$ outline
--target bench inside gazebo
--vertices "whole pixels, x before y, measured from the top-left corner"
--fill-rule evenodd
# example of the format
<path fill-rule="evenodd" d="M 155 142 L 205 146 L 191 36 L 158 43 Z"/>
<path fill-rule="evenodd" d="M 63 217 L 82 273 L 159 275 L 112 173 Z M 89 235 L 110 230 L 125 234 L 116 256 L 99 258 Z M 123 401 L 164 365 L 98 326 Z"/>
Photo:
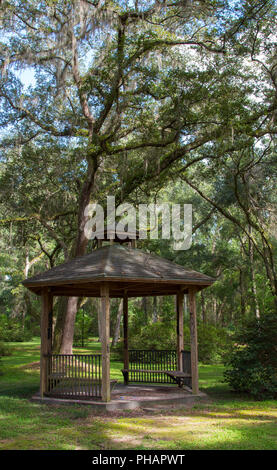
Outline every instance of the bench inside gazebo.
<path fill-rule="evenodd" d="M 136 234 L 126 234 L 125 240 L 117 239 L 103 246 L 103 241 L 107 242 L 111 237 L 106 230 L 103 238 L 98 240 L 98 248 L 91 253 L 71 260 L 24 281 L 23 285 L 36 294 L 42 296 L 41 335 L 40 389 L 40 397 L 55 397 L 75 399 L 100 399 L 107 404 L 111 399 L 111 391 L 115 383 L 110 378 L 110 298 L 123 298 L 124 363 L 122 371 L 125 385 L 130 383 L 155 384 L 176 384 L 189 390 L 195 395 L 199 394 L 198 377 L 198 359 L 196 305 L 196 293 L 214 282 L 213 278 L 136 248 Z M 94 297 L 101 297 L 101 320 L 102 354 L 52 354 L 52 343 L 53 296 Z M 135 297 L 158 296 L 176 296 L 176 351 L 164 351 L 128 350 L 128 299 Z M 188 295 L 190 322 L 190 351 L 184 351 L 183 331 L 184 327 L 184 294 Z"/>

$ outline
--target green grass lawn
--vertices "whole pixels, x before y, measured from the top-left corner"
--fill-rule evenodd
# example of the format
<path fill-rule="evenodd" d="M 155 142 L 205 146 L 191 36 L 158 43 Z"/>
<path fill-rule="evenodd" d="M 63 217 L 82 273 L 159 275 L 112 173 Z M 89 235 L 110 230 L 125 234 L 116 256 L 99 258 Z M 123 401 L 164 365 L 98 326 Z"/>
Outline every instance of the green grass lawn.
<path fill-rule="evenodd" d="M 221 383 L 223 367 L 219 365 L 215 366 L 200 365 L 200 388 L 209 394 L 209 399 L 190 408 L 169 409 L 150 412 L 139 410 L 108 413 L 95 412 L 85 405 L 40 405 L 29 401 L 31 395 L 39 389 L 39 370 L 37 364 L 39 357 L 39 340 L 24 343 L 9 343 L 13 354 L 2 359 L 4 373 L 0 378 L 0 450 L 19 449 L 101 450 L 108 449 L 166 449 L 171 450 L 194 449 L 261 449 L 277 449 L 277 401 L 257 402 L 246 396 L 240 396 L 229 391 L 226 385 Z M 122 381 L 120 369 L 123 365 L 119 362 L 111 361 L 111 377 Z M 99 351 L 100 345 L 96 342 L 91 342 L 88 348 L 74 350 L 80 352 Z"/>

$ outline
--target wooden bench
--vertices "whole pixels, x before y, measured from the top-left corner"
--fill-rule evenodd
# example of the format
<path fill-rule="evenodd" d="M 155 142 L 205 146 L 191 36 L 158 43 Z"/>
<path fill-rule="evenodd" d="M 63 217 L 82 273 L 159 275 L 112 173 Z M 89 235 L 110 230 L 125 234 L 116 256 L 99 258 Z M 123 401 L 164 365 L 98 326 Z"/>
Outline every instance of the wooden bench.
<path fill-rule="evenodd" d="M 164 380 L 159 381 L 159 377 L 158 376 L 162 374 L 167 376 L 171 378 L 174 382 L 178 384 L 179 387 L 186 385 L 191 389 L 191 374 L 180 371 L 167 370 L 133 369 L 122 369 L 122 372 L 124 379 L 125 384 L 128 384 L 130 382 L 135 382 L 158 383 L 171 383 Z M 150 381 L 149 379 L 150 374 Z"/>
<path fill-rule="evenodd" d="M 177 370 L 177 358 L 176 351 L 172 350 L 129 350 L 129 366 L 121 370 L 124 378 L 124 383 L 127 384 L 130 382 L 141 383 L 161 383 L 168 384 L 177 383 L 179 387 L 186 386 L 190 388 L 192 379 L 191 374 L 191 360 L 189 351 L 182 351 L 182 367 L 183 371 Z"/>
<path fill-rule="evenodd" d="M 191 384 L 191 375 L 187 373 L 180 371 L 165 371 L 166 374 L 171 377 L 177 383 L 179 387 L 186 385 L 185 381 L 186 382 L 190 381 L 190 386 Z M 191 386 L 188 387 L 191 388 Z"/>

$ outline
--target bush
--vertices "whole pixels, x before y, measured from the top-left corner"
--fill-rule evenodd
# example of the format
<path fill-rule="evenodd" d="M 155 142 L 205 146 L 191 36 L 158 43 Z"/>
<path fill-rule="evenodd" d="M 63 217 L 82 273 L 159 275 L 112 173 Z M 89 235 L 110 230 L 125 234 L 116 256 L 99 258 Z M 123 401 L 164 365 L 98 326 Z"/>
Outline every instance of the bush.
<path fill-rule="evenodd" d="M 78 310 L 76 317 L 76 319 L 74 329 L 74 343 L 73 341 L 74 346 L 79 347 L 84 347 L 86 342 L 88 339 L 89 335 L 89 331 L 92 321 L 91 317 L 81 310 Z"/>
<path fill-rule="evenodd" d="M 234 391 L 246 392 L 258 399 L 277 398 L 277 315 L 272 313 L 263 315 L 261 319 L 253 319 L 244 326 L 236 336 L 236 342 L 231 353 L 225 362 L 227 369 L 224 374 L 224 381 L 228 383 Z"/>
<path fill-rule="evenodd" d="M 11 351 L 10 350 L 7 346 L 7 345 L 0 341 L 0 357 L 7 356 L 11 355 Z"/>
<path fill-rule="evenodd" d="M 134 336 L 131 333 L 129 341 L 131 350 L 132 349 L 161 350 L 162 349 L 171 350 L 176 348 L 176 337 L 175 326 L 174 322 L 167 321 L 169 322 L 161 322 L 153 323 L 149 325 L 142 327 L 140 333 Z"/>
<path fill-rule="evenodd" d="M 212 325 L 202 323 L 198 325 L 198 353 L 199 361 L 205 364 L 213 364 L 222 363 L 225 356 L 230 350 L 232 342 L 231 343 L 231 338 L 226 329 Z M 188 337 L 189 339 L 189 332 Z"/>
<path fill-rule="evenodd" d="M 20 342 L 27 341 L 32 339 L 32 333 L 26 328 L 22 329 L 22 324 L 19 320 L 14 318 L 12 319 L 8 318 L 4 315 L 0 315 L 0 341 L 9 342 Z"/>
<path fill-rule="evenodd" d="M 138 329 L 136 324 L 135 332 L 131 326 L 129 334 L 129 349 L 164 350 L 176 350 L 176 321 L 165 321 L 149 324 Z M 219 328 L 212 325 L 204 324 L 198 325 L 198 349 L 199 361 L 206 364 L 210 364 L 222 362 L 223 356 L 230 347 L 230 339 L 227 333 L 223 328 Z M 190 335 L 189 326 L 184 326 L 184 346 L 185 350 L 190 350 Z M 121 340 L 114 348 L 122 360 L 123 354 L 123 345 Z"/>
<path fill-rule="evenodd" d="M 129 332 L 129 349 L 134 349 L 157 350 L 166 349 L 171 350 L 176 348 L 176 338 L 175 327 L 173 326 L 173 322 L 159 322 L 144 326 L 138 326 L 135 321 L 134 324 L 130 327 Z M 119 342 L 113 347 L 113 351 L 117 354 L 119 359 L 123 361 L 123 338 L 121 338 Z"/>

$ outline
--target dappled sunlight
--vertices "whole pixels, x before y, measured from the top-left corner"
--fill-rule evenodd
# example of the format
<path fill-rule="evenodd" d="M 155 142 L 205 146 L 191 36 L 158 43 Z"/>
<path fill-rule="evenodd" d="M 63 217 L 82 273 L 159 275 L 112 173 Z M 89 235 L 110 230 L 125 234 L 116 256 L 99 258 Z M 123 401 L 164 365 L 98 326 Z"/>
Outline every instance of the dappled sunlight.
<path fill-rule="evenodd" d="M 261 444 L 259 439 L 260 433 L 263 433 L 263 437 L 268 443 L 270 448 L 277 448 L 277 444 L 276 419 L 268 419 L 266 423 L 264 419 L 239 418 L 231 413 L 220 415 L 216 412 L 212 412 L 208 415 L 178 416 L 161 416 L 150 419 L 127 419 L 118 421 L 112 424 L 107 436 L 109 439 L 118 438 L 125 435 L 129 435 L 129 440 L 136 439 L 142 439 L 148 442 L 147 448 L 156 447 L 157 442 L 161 444 L 166 442 L 166 448 L 186 448 L 190 449 L 197 448 L 201 449 L 218 448 L 229 448 L 246 449 L 249 447 L 255 449 L 259 449 Z M 254 445 L 249 439 L 250 435 L 255 439 Z"/>
<path fill-rule="evenodd" d="M 263 410 L 261 414 L 261 410 L 251 410 L 247 409 L 249 410 L 241 410 L 237 411 L 237 414 L 244 417 L 245 418 L 249 419 L 254 418 L 258 418 L 262 420 L 277 420 L 277 410 L 272 409 L 270 410 Z"/>
<path fill-rule="evenodd" d="M 39 349 L 34 341 L 26 347 L 26 343 L 17 345 L 16 351 L 12 349 L 12 356 L 5 358 L 5 374 L 0 377 L 0 449 L 58 449 L 62 450 L 147 449 L 277 449 L 277 401 L 258 402 L 246 396 L 231 394 L 226 386 L 220 383 L 224 366 L 214 366 L 200 365 L 200 384 L 211 395 L 206 401 L 202 401 L 189 408 L 155 409 L 150 413 L 141 409 L 108 413 L 94 410 L 87 406 L 76 405 L 72 406 L 44 405 L 29 402 L 29 398 L 39 387 L 39 370 L 35 368 L 39 363 Z M 122 381 L 122 363 L 111 361 L 111 377 Z"/>
<path fill-rule="evenodd" d="M 7 449 L 15 448 L 38 449 L 44 448 L 51 449 L 114 449 L 119 448 L 132 449 L 136 448 L 157 449 L 214 449 L 218 448 L 243 449 L 277 448 L 277 437 L 276 430 L 277 418 L 272 416 L 268 413 L 262 417 L 254 412 L 250 419 L 245 410 L 241 410 L 241 417 L 237 411 L 228 413 L 218 409 L 200 412 L 196 410 L 178 410 L 178 412 L 169 414 L 165 411 L 160 411 L 158 415 L 150 417 L 144 415 L 136 416 L 122 412 L 122 416 L 117 418 L 112 415 L 95 417 L 92 410 L 84 407 L 77 406 L 71 407 L 67 406 L 61 407 L 30 404 L 27 400 L 13 399 L 9 398 L 1 414 L 2 419 L 5 420 L 5 431 L 1 430 L 1 447 Z"/>

